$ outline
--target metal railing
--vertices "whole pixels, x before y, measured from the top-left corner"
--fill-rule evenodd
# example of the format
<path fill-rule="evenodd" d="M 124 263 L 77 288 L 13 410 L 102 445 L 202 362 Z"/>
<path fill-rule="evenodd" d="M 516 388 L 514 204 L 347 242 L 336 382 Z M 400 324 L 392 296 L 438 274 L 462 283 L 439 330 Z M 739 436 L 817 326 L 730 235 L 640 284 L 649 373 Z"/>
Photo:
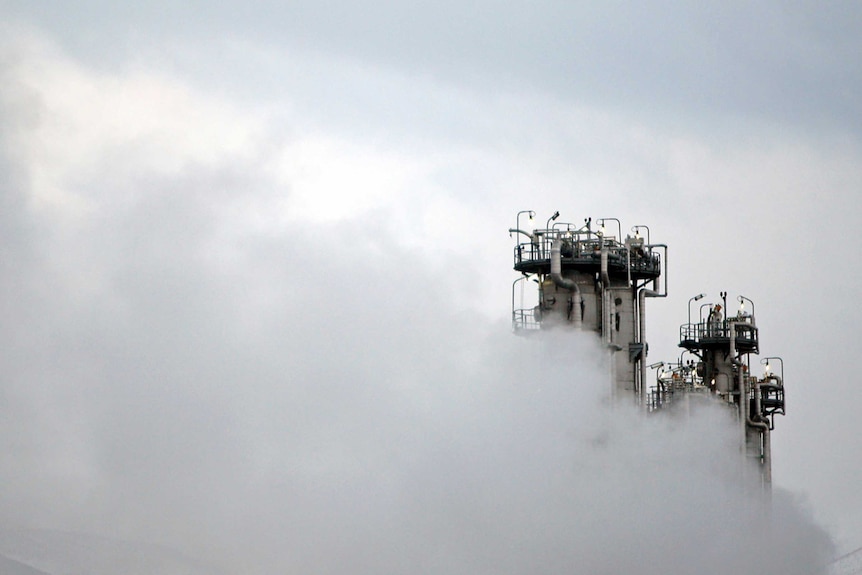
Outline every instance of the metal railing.
<path fill-rule="evenodd" d="M 594 259 L 597 265 L 599 262 L 602 245 L 608 248 L 608 263 L 612 270 L 625 271 L 627 267 L 636 275 L 643 274 L 657 275 L 661 269 L 661 258 L 659 253 L 640 243 L 627 246 L 613 239 L 606 238 L 603 242 L 600 236 L 588 231 L 554 230 L 534 230 L 531 241 L 517 243 L 514 249 L 514 263 L 516 267 L 524 264 L 549 262 L 552 244 L 557 240 L 561 240 L 561 262 L 588 262 Z"/>
<path fill-rule="evenodd" d="M 735 330 L 735 340 L 741 344 L 757 344 L 757 329 L 754 324 L 747 321 L 738 321 L 736 317 L 725 320 L 717 321 L 706 321 L 681 325 L 679 334 L 681 346 L 693 346 L 711 340 L 729 339 L 731 335 L 731 330 Z"/>
<path fill-rule="evenodd" d="M 660 409 L 673 403 L 675 395 L 686 393 L 706 393 L 702 377 L 698 376 L 696 368 L 693 364 L 682 365 L 678 364 L 672 364 L 661 368 L 656 377 L 656 385 L 650 387 L 647 407 L 651 412 Z"/>
<path fill-rule="evenodd" d="M 539 321 L 537 320 L 535 312 L 533 308 L 526 309 L 521 309 L 513 310 L 512 315 L 512 329 L 517 332 L 522 331 L 535 331 L 541 329 Z"/>

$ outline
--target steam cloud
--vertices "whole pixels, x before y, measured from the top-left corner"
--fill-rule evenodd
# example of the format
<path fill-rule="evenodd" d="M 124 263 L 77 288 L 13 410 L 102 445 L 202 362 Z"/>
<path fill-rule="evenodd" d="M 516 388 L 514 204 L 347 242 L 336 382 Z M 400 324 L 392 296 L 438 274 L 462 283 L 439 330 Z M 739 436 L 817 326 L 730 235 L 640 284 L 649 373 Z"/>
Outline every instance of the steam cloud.
<path fill-rule="evenodd" d="M 224 572 L 513 574 L 518 573 L 755 573 L 810 574 L 826 563 L 831 551 L 828 537 L 788 493 L 776 491 L 771 513 L 739 482 L 736 428 L 723 410 L 705 405 L 691 418 L 644 418 L 625 406 L 608 404 L 600 348 L 589 334 L 551 334 L 543 340 L 512 338 L 504 323 L 481 320 L 457 295 L 458 285 L 415 253 L 400 252 L 385 238 L 348 224 L 312 245 L 299 235 L 223 237 L 218 216 L 201 201 L 185 204 L 167 195 L 151 199 L 108 222 L 97 218 L 76 229 L 22 237 L 14 255 L 24 262 L 27 249 L 37 256 L 6 274 L 3 430 L 10 443 L 2 456 L 4 521 L 9 525 L 77 530 L 166 545 L 203 558 Z M 22 229 L 46 229 L 49 223 L 21 210 L 15 215 Z"/>
<path fill-rule="evenodd" d="M 643 418 L 628 407 L 608 405 L 599 345 L 589 335 L 553 334 L 545 340 L 513 338 L 504 322 L 490 322 L 477 314 L 466 293 L 476 262 L 447 257 L 445 269 L 427 253 L 402 248 L 387 228 L 348 221 L 320 232 L 272 224 L 281 192 L 270 194 L 273 183 L 243 176 L 265 172 L 262 165 L 182 163 L 181 173 L 162 174 L 143 161 L 162 147 L 159 140 L 138 151 L 138 138 L 110 147 L 110 154 L 62 179 L 62 193 L 32 192 L 39 171 L 26 163 L 26 153 L 41 146 L 37 101 L 17 82 L 0 96 L 0 173 L 0 294 L 0 401 L 0 516 L 5 526 L 78 531 L 175 547 L 227 573 L 402 574 L 631 573 L 814 574 L 831 554 L 829 539 L 790 494 L 776 491 L 771 513 L 744 489 L 737 474 L 739 454 L 734 426 L 722 410 L 704 406 L 693 418 Z"/>

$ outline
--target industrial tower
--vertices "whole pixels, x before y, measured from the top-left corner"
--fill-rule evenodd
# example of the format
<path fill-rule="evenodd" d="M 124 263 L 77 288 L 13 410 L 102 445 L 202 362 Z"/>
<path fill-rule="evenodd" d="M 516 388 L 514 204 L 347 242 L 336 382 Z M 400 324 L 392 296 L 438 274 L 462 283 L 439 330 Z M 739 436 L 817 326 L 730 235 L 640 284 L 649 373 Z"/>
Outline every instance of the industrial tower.
<path fill-rule="evenodd" d="M 764 368 L 762 378 L 752 375 L 751 356 L 759 354 L 759 334 L 754 314 L 754 303 L 744 296 L 738 296 L 739 307 L 735 316 L 726 318 L 727 292 L 720 292 L 721 302 L 701 304 L 697 322 L 692 322 L 689 310 L 689 321 L 680 327 L 679 347 L 684 349 L 677 363 L 666 364 L 662 362 L 648 366 L 657 369 L 656 385 L 651 388 L 647 406 L 649 410 L 664 409 L 682 401 L 688 403 L 696 396 L 712 396 L 736 411 L 744 446 L 744 454 L 758 465 L 762 486 L 771 485 L 771 449 L 770 434 L 774 427 L 774 415 L 785 413 L 783 365 L 781 357 L 767 357 L 760 360 Z M 689 299 L 689 304 L 702 298 L 704 293 Z M 750 311 L 746 309 L 746 302 L 752 307 Z M 776 362 L 778 366 L 777 374 L 773 366 Z M 692 357 L 686 359 L 686 352 Z"/>
<path fill-rule="evenodd" d="M 658 279 L 662 272 L 662 252 L 667 266 L 667 247 L 663 244 L 650 244 L 648 226 L 634 226 L 635 235 L 621 240 L 621 224 L 616 218 L 600 218 L 595 229 L 589 217 L 581 226 L 558 221 L 559 211 L 547 220 L 546 227 L 528 231 L 520 229 L 521 215 L 526 214 L 533 223 L 534 211 L 522 211 L 516 219 L 516 227 L 508 230 L 527 239 L 516 243 L 514 254 L 514 268 L 523 275 L 513 285 L 513 328 L 518 333 L 552 329 L 576 329 L 595 332 L 600 336 L 610 355 L 612 391 L 617 398 L 629 397 L 641 403 L 645 402 L 646 378 L 645 297 L 663 297 L 667 296 L 666 281 L 662 292 L 657 291 Z M 527 309 L 515 309 L 514 285 L 529 278 L 538 282 L 538 305 Z M 615 222 L 617 235 L 612 235 L 605 226 Z"/>
<path fill-rule="evenodd" d="M 698 321 L 681 325 L 679 346 L 684 349 L 678 362 L 647 365 L 646 318 L 645 298 L 667 297 L 667 245 L 650 242 L 648 226 L 637 224 L 623 240 L 621 222 L 615 218 L 587 219 L 581 225 L 557 221 L 560 214 L 556 211 L 541 228 L 535 226 L 535 212 L 527 210 L 517 213 L 515 227 L 508 230 L 517 237 L 514 253 L 514 269 L 522 274 L 512 284 L 512 326 L 517 334 L 566 329 L 590 331 L 600 337 L 609 355 L 611 393 L 616 400 L 630 399 L 651 413 L 708 396 L 734 409 L 738 418 L 744 455 L 758 463 L 761 484 L 767 488 L 771 482 L 770 432 L 774 427 L 774 414 L 784 414 L 783 363 L 780 358 L 764 358 L 765 372 L 761 379 L 751 376 L 750 356 L 760 353 L 752 301 L 739 295 L 740 309 L 736 317 L 726 318 L 721 310 L 727 308 L 726 291 L 721 294 L 723 304 L 703 304 Z M 538 285 L 538 303 L 530 307 L 516 306 L 515 290 L 519 283 L 534 280 Z M 647 368 L 656 369 L 656 385 L 647 386 Z M 778 361 L 781 375 L 773 372 L 768 360 Z M 529 222 L 527 230 L 521 227 L 521 218 L 526 215 Z M 701 294 L 689 300 L 689 305 L 705 296 Z M 746 300 L 752 307 L 751 313 L 744 309 Z M 665 272 L 661 290 L 659 278 Z M 704 306 L 710 309 L 703 319 Z"/>

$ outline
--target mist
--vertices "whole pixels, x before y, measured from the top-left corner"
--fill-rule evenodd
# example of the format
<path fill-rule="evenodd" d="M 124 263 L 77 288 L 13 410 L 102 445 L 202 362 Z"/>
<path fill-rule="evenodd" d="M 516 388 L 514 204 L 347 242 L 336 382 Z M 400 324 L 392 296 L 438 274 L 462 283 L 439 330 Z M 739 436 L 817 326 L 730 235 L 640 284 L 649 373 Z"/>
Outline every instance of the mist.
<path fill-rule="evenodd" d="M 631 121 L 632 111 L 566 105 L 548 97 L 466 91 L 438 80 L 257 46 L 224 48 L 251 80 L 221 89 L 170 66 L 125 60 L 117 69 L 77 61 L 40 33 L 11 25 L 0 49 L 0 294 L 0 522 L 0 560 L 24 562 L 45 573 L 158 573 L 152 561 L 98 561 L 86 552 L 75 564 L 57 558 L 68 545 L 89 550 L 96 539 L 150 557 L 180 553 L 199 567 L 186 573 L 661 573 L 815 573 L 835 555 L 829 535 L 814 518 L 804 495 L 779 488 L 794 481 L 820 500 L 820 512 L 854 544 L 858 436 L 851 412 L 853 354 L 843 349 L 857 310 L 796 300 L 836 272 L 835 300 L 844 300 L 860 271 L 824 247 L 839 243 L 856 212 L 857 140 L 832 148 L 815 139 L 786 154 L 783 125 L 742 146 L 706 132 L 676 137 L 649 128 L 656 118 Z M 737 426 L 718 405 L 701 405 L 690 416 L 644 417 L 629 405 L 609 401 L 603 352 L 590 334 L 551 333 L 542 339 L 513 337 L 508 324 L 511 240 L 505 234 L 519 208 L 569 210 L 573 218 L 614 214 L 627 221 L 647 221 L 674 252 L 669 299 L 648 307 L 649 340 L 672 350 L 688 294 L 724 288 L 728 277 L 757 302 L 763 325 L 779 334 L 768 343 L 797 358 L 787 427 L 776 430 L 776 482 L 770 506 L 753 493 L 740 472 Z M 172 45 L 148 53 L 192 61 L 212 51 L 201 70 L 222 70 L 221 52 L 204 43 L 184 52 Z M 787 237 L 813 217 L 832 223 L 816 240 L 788 250 Z M 726 223 L 739 222 L 747 234 L 727 234 Z M 826 395 L 812 383 L 823 379 L 836 385 Z M 835 191 L 829 202 L 820 202 L 821 189 Z"/>
<path fill-rule="evenodd" d="M 202 195 L 140 196 L 112 218 L 86 217 L 70 228 L 32 237 L 30 249 L 39 256 L 6 276 L 3 436 L 11 439 L 3 457 L 3 522 L 10 527 L 85 533 L 167 547 L 204 561 L 216 572 L 271 573 L 557 573 L 813 573 L 832 557 L 829 538 L 794 496 L 777 489 L 771 512 L 741 480 L 736 424 L 719 406 L 704 405 L 689 417 L 644 417 L 629 405 L 610 403 L 601 348 L 591 334 L 550 333 L 540 339 L 514 337 L 504 319 L 491 321 L 472 311 L 464 290 L 472 262 L 454 259 L 448 269 L 357 223 L 340 226 L 311 244 L 300 230 L 223 234 L 233 215 Z M 44 218 L 20 211 L 18 220 L 38 229 L 48 224 Z"/>

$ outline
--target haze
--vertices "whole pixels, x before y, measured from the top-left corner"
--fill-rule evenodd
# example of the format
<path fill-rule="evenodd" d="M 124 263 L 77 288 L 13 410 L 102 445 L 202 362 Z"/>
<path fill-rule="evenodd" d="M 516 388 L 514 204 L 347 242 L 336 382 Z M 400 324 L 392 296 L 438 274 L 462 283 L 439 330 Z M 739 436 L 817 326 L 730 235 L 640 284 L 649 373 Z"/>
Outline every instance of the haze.
<path fill-rule="evenodd" d="M 519 210 L 536 209 L 540 225 L 557 209 L 563 222 L 610 216 L 650 227 L 653 241 L 669 244 L 669 298 L 648 303 L 649 361 L 672 360 L 690 296 L 725 290 L 754 300 L 763 355 L 784 357 L 789 410 L 772 437 L 781 561 L 802 569 L 862 545 L 862 443 L 856 408 L 862 401 L 853 346 L 862 317 L 855 302 L 862 272 L 852 239 L 859 214 L 861 9 L 854 4 L 722 3 L 719 7 L 566 3 L 251 3 L 3 2 L 0 32 L 0 412 L 1 519 L 6 528 L 82 533 L 171 547 L 227 572 L 556 572 L 575 565 L 585 572 L 686 572 L 716 535 L 693 527 L 703 518 L 726 528 L 740 552 L 703 569 L 735 568 L 748 556 L 737 537 L 761 520 L 732 512 L 734 484 L 704 472 L 725 456 L 721 422 L 707 414 L 694 430 L 656 427 L 603 408 L 601 379 L 589 341 L 548 342 L 544 353 L 508 333 L 513 239 L 506 234 Z M 668 565 L 661 534 L 691 535 L 698 554 Z M 620 552 L 620 541 L 638 541 L 632 553 Z"/>

